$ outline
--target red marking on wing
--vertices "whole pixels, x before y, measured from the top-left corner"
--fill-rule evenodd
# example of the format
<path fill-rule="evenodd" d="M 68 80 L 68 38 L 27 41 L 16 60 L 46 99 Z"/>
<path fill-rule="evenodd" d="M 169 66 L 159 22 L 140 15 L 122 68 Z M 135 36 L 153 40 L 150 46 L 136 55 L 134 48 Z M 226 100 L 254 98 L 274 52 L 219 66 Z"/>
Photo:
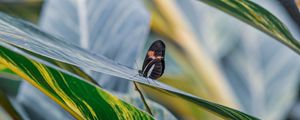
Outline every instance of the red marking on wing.
<path fill-rule="evenodd" d="M 155 59 L 155 52 L 153 51 L 148 51 L 147 54 L 149 58 Z"/>

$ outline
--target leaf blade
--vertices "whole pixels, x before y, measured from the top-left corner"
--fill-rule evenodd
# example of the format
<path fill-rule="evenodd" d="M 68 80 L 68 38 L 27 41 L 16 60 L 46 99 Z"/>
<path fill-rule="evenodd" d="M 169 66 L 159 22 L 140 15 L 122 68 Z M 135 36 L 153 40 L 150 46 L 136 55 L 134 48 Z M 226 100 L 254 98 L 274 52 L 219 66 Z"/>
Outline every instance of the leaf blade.
<path fill-rule="evenodd" d="M 300 54 L 300 44 L 292 35 L 283 23 L 268 11 L 251 1 L 245 0 L 241 1 L 223 0 L 222 1 L 218 0 L 198 0 L 205 3 L 222 11 L 231 15 L 260 30 L 268 34 L 276 39 L 280 42 L 284 44 L 297 53 Z"/>
<path fill-rule="evenodd" d="M 32 84 L 50 97 L 77 118 L 80 119 L 88 118 L 91 119 L 111 118 L 120 119 L 135 118 L 136 119 L 140 118 L 147 119 L 154 119 L 147 114 L 124 102 L 102 90 L 93 85 L 89 84 L 77 77 L 72 76 L 58 70 L 32 60 L 18 54 L 9 50 L 2 46 L 0 49 L 0 56 L 1 54 L 0 62 L 9 68 L 24 79 L 28 81 Z M 105 100 L 109 98 L 109 101 Z M 126 112 L 128 114 L 123 114 Z M 118 110 L 122 109 L 123 111 Z"/>
<path fill-rule="evenodd" d="M 9 17 L 3 14 L 1 15 L 2 20 L 0 23 L 7 25 L 0 29 L 4 30 L 0 32 L 0 42 L 2 46 L 7 43 L 11 44 L 18 47 L 25 49 L 50 58 L 56 60 L 88 69 L 107 74 L 112 75 L 129 80 L 134 81 L 150 86 L 155 87 L 158 89 L 163 89 L 175 95 L 178 95 L 188 101 L 196 103 L 199 107 L 203 107 L 219 115 L 224 118 L 229 118 L 236 119 L 240 117 L 236 115 L 246 116 L 245 119 L 249 118 L 252 119 L 258 119 L 251 116 L 233 109 L 223 106 L 204 100 L 182 91 L 176 89 L 170 86 L 164 84 L 157 81 L 158 86 L 151 81 L 151 83 L 148 83 L 146 78 L 140 76 L 136 76 L 137 71 L 109 60 L 105 57 L 97 55 L 92 54 L 71 44 L 66 43 L 50 35 L 43 32 L 31 25 L 14 19 Z M 32 56 L 30 58 L 40 62 L 43 62 Z M 20 49 L 16 49 L 21 53 L 18 54 L 23 54 L 27 56 L 26 53 L 20 51 Z M 19 28 L 16 30 L 12 30 L 12 28 Z M 14 47 L 10 50 L 16 50 Z M 76 56 L 73 54 L 76 53 Z M 45 48 L 47 49 L 40 49 Z"/>

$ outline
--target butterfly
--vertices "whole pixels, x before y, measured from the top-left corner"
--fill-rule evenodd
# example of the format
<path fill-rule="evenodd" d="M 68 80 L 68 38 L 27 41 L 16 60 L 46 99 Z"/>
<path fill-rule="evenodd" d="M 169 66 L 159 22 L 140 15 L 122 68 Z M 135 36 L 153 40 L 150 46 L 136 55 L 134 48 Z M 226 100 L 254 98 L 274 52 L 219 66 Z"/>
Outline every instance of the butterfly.
<path fill-rule="evenodd" d="M 139 74 L 144 77 L 153 79 L 157 79 L 163 75 L 165 67 L 165 63 L 164 59 L 165 53 L 165 45 L 163 41 L 159 40 L 153 42 L 148 50 L 143 63 L 142 70 L 139 70 Z"/>

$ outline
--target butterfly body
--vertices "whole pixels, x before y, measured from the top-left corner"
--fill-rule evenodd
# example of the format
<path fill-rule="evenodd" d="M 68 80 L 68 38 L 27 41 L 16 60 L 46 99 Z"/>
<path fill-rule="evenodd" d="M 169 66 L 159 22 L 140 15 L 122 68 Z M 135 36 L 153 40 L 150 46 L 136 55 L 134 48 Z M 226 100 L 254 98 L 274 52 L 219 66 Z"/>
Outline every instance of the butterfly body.
<path fill-rule="evenodd" d="M 141 76 L 153 79 L 157 79 L 163 75 L 165 67 L 164 54 L 165 56 L 165 44 L 160 40 L 156 40 L 158 41 L 153 42 L 149 49 L 148 48 L 147 54 L 145 57 L 143 65 L 142 70 L 139 70 L 139 73 Z"/>

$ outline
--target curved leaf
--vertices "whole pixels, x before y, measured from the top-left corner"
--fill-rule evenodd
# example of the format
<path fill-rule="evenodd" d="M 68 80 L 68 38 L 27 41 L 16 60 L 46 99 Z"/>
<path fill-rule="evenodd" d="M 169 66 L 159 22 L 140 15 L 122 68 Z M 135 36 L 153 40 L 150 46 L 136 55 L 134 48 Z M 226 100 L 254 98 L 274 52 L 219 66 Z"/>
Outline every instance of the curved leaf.
<path fill-rule="evenodd" d="M 300 66 L 300 58 L 297 54 L 281 44 L 271 40 L 272 38 L 250 28 L 245 28 L 240 32 L 242 33 L 241 40 L 235 49 L 231 49 L 233 50 L 221 59 L 222 66 L 234 89 L 243 106 L 244 110 L 257 116 L 264 120 L 283 119 L 285 118 L 287 113 L 290 109 L 296 99 L 298 86 Z M 256 107 L 252 107 L 255 103 Z"/>
<path fill-rule="evenodd" d="M 43 32 L 31 25 L 22 21 L 12 18 L 3 14 L 0 14 L 1 21 L 0 22 L 0 42 L 3 47 L 4 43 L 8 43 L 14 46 L 18 46 L 19 47 L 47 57 L 74 65 L 91 70 L 119 77 L 138 82 L 151 87 L 151 86 L 158 90 L 164 91 L 168 94 L 169 93 L 181 97 L 187 101 L 197 104 L 200 107 L 210 110 L 210 111 L 219 115 L 224 118 L 237 119 L 258 119 L 248 115 L 239 111 L 201 99 L 185 92 L 181 91 L 169 86 L 159 82 L 156 83 L 159 85 L 153 84 L 153 80 L 150 81 L 143 77 L 136 75 L 137 71 L 133 69 L 127 67 L 114 62 L 102 56 L 92 54 L 71 44 L 66 43 L 50 35 Z M 30 60 L 28 63 L 37 65 L 42 71 L 46 70 L 57 73 L 54 69 L 46 66 L 42 64 L 35 62 L 31 63 Z M 75 81 L 75 77 L 59 72 L 61 75 L 67 75 L 63 77 L 68 77 L 72 80 L 68 81 L 55 81 L 60 82 L 80 81 L 77 78 Z M 35 85 L 38 87 L 37 83 L 32 79 L 25 76 Z M 71 111 L 65 104 L 61 104 L 64 108 Z M 90 84 L 88 92 L 92 89 L 96 89 Z M 35 60 L 41 62 L 38 58 L 31 57 L 30 58 Z M 83 93 L 81 97 L 85 98 L 86 93 Z M 80 84 L 86 84 L 85 82 L 81 81 Z M 16 48 L 10 48 L 10 50 L 16 50 Z M 47 80 L 43 82 L 49 82 L 53 80 Z M 27 54 L 23 52 L 19 54 Z M 56 77 L 61 77 L 63 76 L 53 76 Z M 73 110 L 72 114 L 76 113 Z M 76 114 L 79 118 L 81 116 Z M 9 53 L 4 55 L 10 55 Z M 13 69 L 17 69 L 14 66 Z M 147 81 L 152 82 L 148 83 Z M 18 51 L 21 49 L 17 49 Z M 23 64 L 20 66 L 21 68 Z M 58 98 L 54 99 L 57 100 Z"/>
<path fill-rule="evenodd" d="M 205 4 L 199 3 L 199 1 L 186 1 L 176 0 L 177 4 L 187 21 L 196 33 L 199 42 L 209 54 L 213 56 L 214 60 L 219 62 L 228 80 L 240 104 L 240 109 L 245 112 L 256 116 L 262 119 L 283 119 L 296 99 L 297 87 L 297 80 L 299 80 L 299 56 L 289 48 L 274 40 L 275 39 L 249 25 L 243 23 L 233 17 Z M 166 80 L 163 82 L 180 89 L 191 92 L 195 95 L 203 96 L 203 92 L 201 95 L 202 84 L 196 85 L 200 82 L 198 78 L 193 82 L 188 82 L 193 79 L 184 79 L 178 80 L 178 78 L 173 80 Z M 280 19 L 283 23 L 292 28 L 288 17 L 280 8 L 277 2 L 271 1 L 256 1 L 261 5 L 262 5 Z M 184 56 L 174 58 L 177 64 L 182 64 Z M 171 108 L 178 107 L 181 111 L 182 107 L 176 105 L 176 99 L 171 101 L 175 103 L 175 105 L 173 105 L 168 102 L 167 103 Z M 175 75 L 184 75 L 187 70 L 182 67 L 177 68 L 183 70 Z M 172 52 L 169 45 L 168 53 L 180 53 L 178 52 Z M 297 37 L 297 32 L 290 30 Z M 170 67 L 175 65 L 166 65 Z M 186 67 L 190 70 L 191 67 Z"/>
<path fill-rule="evenodd" d="M 241 1 L 235 0 L 198 0 L 212 6 L 231 15 L 257 28 L 273 37 L 293 50 L 297 53 L 300 54 L 300 44 L 292 35 L 283 23 L 270 13 L 270 12 L 251 1 L 247 0 L 239 0 Z"/>
<path fill-rule="evenodd" d="M 41 29 L 51 34 L 58 36 L 67 42 L 72 43 L 85 49 L 92 53 L 99 54 L 125 65 L 133 67 L 139 51 L 144 43 L 148 33 L 150 16 L 149 14 L 139 0 L 125 0 L 127 1 L 117 0 L 108 1 L 102 0 L 51 0 L 46 3 L 43 10 L 40 25 Z M 106 89 L 113 91 L 116 91 L 124 93 L 128 92 L 129 81 L 121 80 L 122 78 L 111 76 L 97 72 L 88 72 L 94 79 Z M 62 20 L 61 16 L 65 16 Z"/>
<path fill-rule="evenodd" d="M 203 94 L 198 95 L 219 103 L 235 108 L 238 108 L 239 106 L 232 89 L 225 78 L 225 77 L 217 64 L 209 54 L 205 51 L 200 43 L 199 43 L 195 33 L 191 30 L 188 22 L 184 19 L 183 15 L 176 5 L 175 1 L 170 1 L 152 0 L 156 7 L 151 10 L 155 12 L 158 11 L 161 16 L 156 17 L 152 17 L 153 22 L 157 21 L 157 19 L 161 19 L 165 20 L 164 26 L 160 26 L 159 24 L 151 24 L 153 29 L 161 35 L 160 31 L 162 27 L 167 26 L 167 31 L 165 31 L 166 34 L 161 34 L 166 37 L 179 48 L 175 50 L 181 51 L 180 55 L 185 56 L 181 58 L 180 57 L 174 58 L 177 56 L 171 56 L 175 59 L 179 58 L 189 64 L 185 67 L 191 69 L 192 72 L 187 72 L 190 76 L 189 81 L 195 81 L 195 83 L 200 83 L 197 85 L 201 85 L 201 87 L 194 87 Z M 178 62 L 181 67 L 183 67 L 183 62 Z M 178 14 L 173 15 L 174 11 Z M 208 92 L 203 92 L 204 91 L 210 91 Z"/>
<path fill-rule="evenodd" d="M 52 68 L 47 65 L 40 63 L 16 53 L 4 47 L 8 47 L 9 46 L 3 44 L 0 48 L 0 63 L 6 66 L 17 74 L 24 79 L 39 89 L 58 103 L 67 110 L 78 119 L 153 119 L 151 116 L 124 102 L 115 97 L 103 90 L 84 81 L 80 78 L 62 71 L 57 68 Z"/>

